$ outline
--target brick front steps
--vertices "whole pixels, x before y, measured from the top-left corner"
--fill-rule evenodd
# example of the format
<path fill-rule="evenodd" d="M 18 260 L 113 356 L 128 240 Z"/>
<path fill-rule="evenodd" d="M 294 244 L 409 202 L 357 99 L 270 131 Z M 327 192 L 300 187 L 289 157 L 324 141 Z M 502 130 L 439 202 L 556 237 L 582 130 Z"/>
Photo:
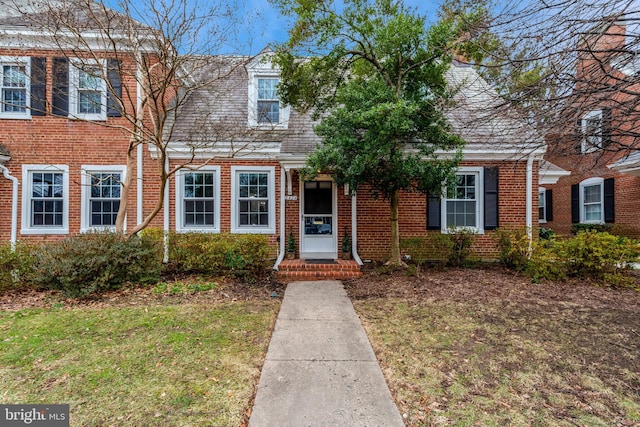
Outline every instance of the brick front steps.
<path fill-rule="evenodd" d="M 292 281 L 333 279 L 336 280 L 344 280 L 362 276 L 362 273 L 357 262 L 352 260 L 336 260 L 331 263 L 326 263 L 308 262 L 304 259 L 297 259 L 293 260 L 284 260 L 280 263 L 277 275 L 281 280 Z"/>

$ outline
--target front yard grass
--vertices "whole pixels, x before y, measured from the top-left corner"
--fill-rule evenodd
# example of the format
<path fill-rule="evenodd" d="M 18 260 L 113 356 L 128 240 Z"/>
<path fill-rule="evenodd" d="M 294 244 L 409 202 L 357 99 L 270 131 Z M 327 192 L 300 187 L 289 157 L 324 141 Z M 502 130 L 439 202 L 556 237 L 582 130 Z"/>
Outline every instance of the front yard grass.
<path fill-rule="evenodd" d="M 400 274 L 348 283 L 348 289 L 377 354 L 395 400 L 408 426 L 640 426 L 640 292 L 605 289 L 573 283 L 534 285 L 511 273 L 492 270 L 452 270 L 443 272 L 427 271 L 423 278 L 405 277 Z"/>
<path fill-rule="evenodd" d="M 279 305 L 276 301 L 256 301 L 218 302 L 214 304 L 198 303 L 163 303 L 151 306 L 44 308 L 32 308 L 15 311 L 0 312 L 0 403 L 69 403 L 71 408 L 71 426 L 177 426 L 181 425 L 214 426 L 237 426 L 241 424 L 254 392 Z"/>

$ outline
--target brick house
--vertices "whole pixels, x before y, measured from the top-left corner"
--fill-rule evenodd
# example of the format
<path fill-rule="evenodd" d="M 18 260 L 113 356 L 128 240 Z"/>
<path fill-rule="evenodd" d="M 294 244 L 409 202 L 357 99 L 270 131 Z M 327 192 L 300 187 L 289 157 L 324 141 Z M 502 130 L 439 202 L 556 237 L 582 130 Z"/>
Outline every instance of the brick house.
<path fill-rule="evenodd" d="M 573 224 L 611 224 L 621 233 L 640 238 L 640 218 L 637 214 L 637 206 L 640 199 L 640 164 L 637 152 L 638 104 L 637 94 L 640 87 L 637 78 L 640 65 L 634 53 L 627 48 L 625 23 L 613 17 L 604 20 L 581 37 L 577 47 L 577 58 L 575 74 L 575 86 L 555 130 L 547 136 L 548 151 L 544 158 L 572 173 L 559 178 L 557 184 L 540 186 L 539 224 L 562 234 L 570 234 Z"/>
<path fill-rule="evenodd" d="M 270 63 L 267 49 L 254 58 L 220 58 L 212 68 L 201 67 L 191 72 L 187 81 L 196 82 L 215 72 L 225 76 L 194 90 L 165 127 L 165 135 L 170 141 L 168 169 L 184 166 L 168 183 L 163 209 L 151 225 L 165 230 L 267 234 L 277 256 L 274 268 L 282 267 L 288 233 L 295 235 L 298 259 L 338 259 L 344 233 L 350 236 L 355 267 L 365 260 L 384 260 L 388 254 L 390 238 L 388 203 L 374 198 L 369 188 L 360 188 L 356 195 L 347 188 L 337 188 L 327 174 L 312 181 L 301 180 L 299 173 L 307 156 L 319 142 L 310 117 L 281 104 L 277 94 L 278 72 Z M 100 63 L 109 82 L 94 81 L 69 58 L 42 41 L 47 36 L 24 24 L 19 16 L 0 16 L 0 77 L 2 97 L 0 112 L 0 168 L 5 178 L 0 180 L 0 240 L 55 239 L 82 232 L 113 227 L 120 200 L 120 183 L 124 177 L 130 133 L 119 128 L 129 126 L 113 103 L 113 95 L 121 95 L 121 104 L 135 108 L 140 93 L 135 81 L 110 70 L 115 59 L 107 56 Z M 540 183 L 555 183 L 563 171 L 542 159 L 545 149 L 543 141 L 508 109 L 502 108 L 498 97 L 470 66 L 455 61 L 447 76 L 452 85 L 459 88 L 456 105 L 447 113 L 455 131 L 466 140 L 456 188 L 440 195 L 402 194 L 400 205 L 400 233 L 402 238 L 448 232 L 462 226 L 478 233 L 474 249 L 483 259 L 496 257 L 494 230 L 499 227 L 534 228 L 538 207 L 537 189 Z M 160 185 L 157 176 L 159 152 L 149 145 L 136 152 L 135 184 L 129 192 L 127 227 L 139 223 L 158 201 Z M 89 98 L 100 102 L 83 102 Z"/>

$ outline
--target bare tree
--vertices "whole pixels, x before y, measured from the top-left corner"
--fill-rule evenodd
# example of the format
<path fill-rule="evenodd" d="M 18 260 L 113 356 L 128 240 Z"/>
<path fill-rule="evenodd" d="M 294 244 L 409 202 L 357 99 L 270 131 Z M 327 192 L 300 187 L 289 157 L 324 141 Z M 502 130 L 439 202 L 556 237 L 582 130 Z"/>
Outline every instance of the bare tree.
<path fill-rule="evenodd" d="M 136 163 L 141 147 L 147 147 L 157 160 L 158 194 L 153 209 L 145 213 L 141 222 L 127 231 L 132 235 L 147 227 L 163 207 L 168 179 L 184 167 L 197 169 L 217 157 L 228 158 L 255 148 L 255 139 L 248 129 L 244 135 L 237 129 L 247 129 L 246 122 L 241 126 L 224 115 L 214 103 L 234 90 L 234 75 L 243 71 L 249 57 L 218 55 L 222 51 L 233 50 L 240 22 L 235 10 L 238 5 L 222 0 L 185 2 L 177 0 L 151 1 L 117 0 L 108 4 L 105 0 L 11 0 L 13 6 L 30 25 L 51 35 L 53 46 L 63 57 L 53 64 L 54 80 L 57 66 L 64 72 L 72 68 L 81 74 L 87 92 L 84 100 L 74 100 L 79 107 L 71 106 L 68 97 L 74 91 L 54 88 L 52 105 L 48 107 L 41 103 L 47 114 L 68 115 L 77 120 L 87 120 L 102 126 L 116 128 L 128 139 L 126 171 L 122 185 L 121 201 L 116 221 L 116 231 L 123 233 L 129 197 L 137 170 Z M 193 97 L 204 92 L 209 96 L 200 96 L 201 113 L 196 123 L 191 123 L 188 129 L 176 125 Z M 100 85 L 106 85 L 106 101 L 94 90 Z M 96 115 L 117 116 L 119 120 L 94 119 Z M 169 158 L 178 160 L 169 167 Z"/>
<path fill-rule="evenodd" d="M 482 64 L 477 64 L 486 76 L 501 92 L 507 100 L 517 105 L 533 124 L 553 142 L 549 147 L 550 153 L 561 156 L 593 152 L 592 162 L 603 156 L 611 158 L 620 156 L 621 152 L 631 152 L 640 148 L 640 32 L 640 2 L 635 0 L 591 1 L 584 0 L 555 1 L 508 2 L 506 7 L 496 9 L 491 29 L 497 41 Z"/>

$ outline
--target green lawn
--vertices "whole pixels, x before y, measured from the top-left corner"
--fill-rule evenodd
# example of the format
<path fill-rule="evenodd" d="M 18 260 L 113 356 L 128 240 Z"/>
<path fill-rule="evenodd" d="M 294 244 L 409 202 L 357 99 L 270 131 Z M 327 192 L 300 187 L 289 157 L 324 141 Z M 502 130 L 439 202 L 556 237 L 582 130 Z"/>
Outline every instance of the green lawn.
<path fill-rule="evenodd" d="M 32 309 L 0 313 L 0 403 L 67 403 L 71 405 L 71 426 L 105 425 L 174 426 L 237 426 L 241 424 L 256 386 L 279 305 L 276 300 L 209 304 L 168 304 L 149 306 L 91 308 L 87 307 Z"/>
<path fill-rule="evenodd" d="M 409 426 L 640 426 L 640 335 L 638 307 L 629 311 L 612 307 L 585 307 L 561 302 L 532 304 L 503 301 L 451 300 L 444 298 L 370 298 L 354 302 L 376 351 L 395 399 Z"/>

